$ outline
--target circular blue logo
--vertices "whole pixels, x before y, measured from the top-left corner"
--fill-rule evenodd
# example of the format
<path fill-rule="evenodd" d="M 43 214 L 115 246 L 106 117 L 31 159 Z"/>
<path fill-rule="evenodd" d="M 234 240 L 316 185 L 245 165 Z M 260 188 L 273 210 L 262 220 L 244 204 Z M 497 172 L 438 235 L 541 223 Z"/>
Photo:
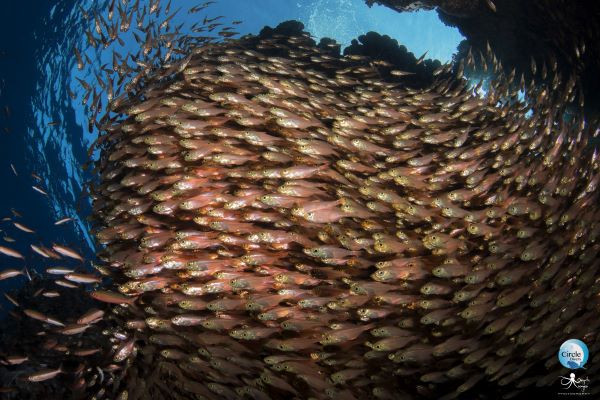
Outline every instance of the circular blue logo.
<path fill-rule="evenodd" d="M 558 353 L 558 357 L 561 364 L 565 367 L 571 369 L 576 369 L 583 368 L 589 357 L 589 351 L 585 343 L 577 339 L 569 339 L 561 345 Z"/>

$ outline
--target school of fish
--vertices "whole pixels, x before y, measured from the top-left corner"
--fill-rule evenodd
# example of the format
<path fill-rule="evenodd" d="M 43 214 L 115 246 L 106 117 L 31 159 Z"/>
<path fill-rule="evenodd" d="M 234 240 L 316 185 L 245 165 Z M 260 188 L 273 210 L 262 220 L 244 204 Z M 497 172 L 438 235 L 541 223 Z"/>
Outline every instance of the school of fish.
<path fill-rule="evenodd" d="M 358 55 L 337 56 L 332 45 L 319 46 L 298 27 L 216 42 L 182 41 L 181 57 L 153 67 L 146 65 L 123 93 L 112 93 L 103 118 L 96 107 L 92 122 L 103 131 L 97 142 L 102 154 L 94 166 L 100 180 L 90 186 L 96 238 L 102 249 L 94 266 L 100 275 L 65 267 L 48 268 L 47 275 L 58 276 L 62 291 L 94 286 L 89 295 L 103 304 L 67 321 L 27 307 L 21 313 L 46 327 L 46 349 L 55 354 L 13 354 L 2 358 L 3 365 L 24 365 L 42 357 L 55 361 L 26 374 L 24 380 L 43 384 L 64 378 L 71 398 L 116 399 L 326 399 L 475 398 L 484 389 L 512 399 L 528 388 L 552 384 L 561 370 L 555 352 L 567 337 L 582 338 L 597 355 L 599 328 L 600 209 L 598 203 L 600 168 L 597 150 L 588 142 L 599 133 L 598 125 L 572 110 L 583 104 L 575 77 L 560 77 L 552 63 L 530 66 L 540 82 L 527 82 L 502 68 L 492 51 L 437 68 L 432 86 L 410 88 L 410 75 L 386 61 Z M 493 80 L 473 86 L 462 74 L 477 65 L 494 72 Z M 84 261 L 77 252 L 61 244 L 48 248 L 32 246 L 32 251 Z M 29 272 L 15 269 L 2 271 L 0 279 L 16 278 Z M 23 255 L 3 245 L 0 252 L 17 259 Z M 587 373 L 593 375 L 600 363 L 592 357 Z M 47 298 L 60 296 L 57 291 L 39 290 Z M 160 1 L 150 2 L 148 13 L 156 12 Z M 134 17 L 119 11 L 125 23 Z"/>

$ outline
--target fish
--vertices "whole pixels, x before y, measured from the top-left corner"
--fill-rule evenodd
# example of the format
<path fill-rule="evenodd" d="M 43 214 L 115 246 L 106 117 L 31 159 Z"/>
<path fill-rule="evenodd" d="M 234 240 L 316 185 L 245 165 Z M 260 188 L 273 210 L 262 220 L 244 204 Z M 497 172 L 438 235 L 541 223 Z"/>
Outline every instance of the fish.
<path fill-rule="evenodd" d="M 394 69 L 396 70 L 391 70 L 390 73 L 392 75 L 401 77 L 415 75 L 415 72 L 404 71 Z"/>
<path fill-rule="evenodd" d="M 83 257 L 80 255 L 75 251 L 65 246 L 60 245 L 56 244 L 52 244 L 52 249 L 56 251 L 58 253 L 66 257 L 72 258 L 82 262 L 84 261 Z"/>
<path fill-rule="evenodd" d="M 24 362 L 28 361 L 28 357 L 24 356 L 17 356 L 13 355 L 11 356 L 7 356 L 5 357 L 6 361 L 9 365 L 18 365 L 23 363 Z"/>
<path fill-rule="evenodd" d="M 50 267 L 46 269 L 46 273 L 50 274 L 63 275 L 64 275 L 76 272 L 75 271 L 74 269 L 63 267 Z"/>
<path fill-rule="evenodd" d="M 4 270 L 0 272 L 0 280 L 2 280 L 26 274 L 24 270 L 6 269 L 4 269 Z"/>
<path fill-rule="evenodd" d="M 66 280 L 78 283 L 99 283 L 101 282 L 101 278 L 95 275 L 90 274 L 74 273 L 68 273 L 63 276 Z"/>
<path fill-rule="evenodd" d="M 0 253 L 1 253 L 8 256 L 16 258 L 25 259 L 25 258 L 21 253 L 16 250 L 4 246 L 0 246 Z"/>
<path fill-rule="evenodd" d="M 61 322 L 40 312 L 34 310 L 28 309 L 26 309 L 22 311 L 25 315 L 33 319 L 34 319 L 60 327 L 64 327 L 65 325 Z"/>
<path fill-rule="evenodd" d="M 372 324 L 358 326 L 331 332 L 323 334 L 320 343 L 323 344 L 335 344 L 353 340 L 357 338 L 361 334 L 366 331 L 371 329 L 376 325 Z"/>
<path fill-rule="evenodd" d="M 84 67 L 84 63 L 80 53 L 76 46 L 73 49 L 74 54 L 76 57 L 77 62 L 77 66 L 78 70 L 82 70 Z"/>
<path fill-rule="evenodd" d="M 137 300 L 133 297 L 129 297 L 119 293 L 101 290 L 97 290 L 90 293 L 91 297 L 102 302 L 114 304 L 133 304 Z"/>
<path fill-rule="evenodd" d="M 61 225 L 65 223 L 73 220 L 74 219 L 70 217 L 66 217 L 61 219 L 60 219 L 54 222 L 54 225 Z"/>
<path fill-rule="evenodd" d="M 3 294 L 7 300 L 12 303 L 15 307 L 20 307 L 19 303 L 11 296 L 6 293 L 3 293 Z"/>
<path fill-rule="evenodd" d="M 54 281 L 54 283 L 60 286 L 67 288 L 74 289 L 78 289 L 79 287 L 79 286 L 73 283 L 71 283 L 65 280 L 59 279 Z"/>
<path fill-rule="evenodd" d="M 495 13 L 497 12 L 497 10 L 496 6 L 492 0 L 485 0 L 486 2 L 486 4 L 491 11 Z M 535 72 L 534 73 L 535 75 Z"/>
<path fill-rule="evenodd" d="M 26 379 L 31 382 L 39 382 L 55 378 L 57 376 L 63 372 L 61 368 L 56 369 L 52 369 L 46 368 L 48 369 L 42 369 L 35 372 L 27 375 Z"/>
<path fill-rule="evenodd" d="M 131 355 L 135 348 L 135 341 L 133 340 L 129 340 L 124 342 L 115 350 L 115 355 L 114 353 L 113 360 L 116 362 L 120 362 L 126 359 Z"/>
<path fill-rule="evenodd" d="M 13 225 L 20 230 L 24 232 L 31 233 L 35 233 L 35 231 L 22 224 L 17 222 L 13 222 Z"/>
<path fill-rule="evenodd" d="M 84 332 L 91 326 L 84 324 L 70 324 L 56 330 L 59 333 L 63 335 L 76 335 Z"/>
<path fill-rule="evenodd" d="M 33 185 L 35 186 L 32 186 L 33 189 L 39 193 L 41 193 L 43 195 L 48 196 L 48 193 L 42 189 L 37 186 Z"/>

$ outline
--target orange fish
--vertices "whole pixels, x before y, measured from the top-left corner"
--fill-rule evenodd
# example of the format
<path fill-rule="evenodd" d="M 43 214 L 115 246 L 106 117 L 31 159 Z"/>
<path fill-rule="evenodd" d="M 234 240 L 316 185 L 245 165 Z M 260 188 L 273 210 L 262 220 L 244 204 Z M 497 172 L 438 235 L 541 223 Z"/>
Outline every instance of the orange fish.
<path fill-rule="evenodd" d="M 55 251 L 64 256 L 79 260 L 79 261 L 83 262 L 84 261 L 83 257 L 73 250 L 65 246 L 54 244 L 52 247 Z"/>
<path fill-rule="evenodd" d="M 4 254 L 8 256 L 17 258 L 24 259 L 24 256 L 19 252 L 13 249 L 8 248 L 3 246 L 0 246 L 0 253 Z"/>
<path fill-rule="evenodd" d="M 95 299 L 104 302 L 114 304 L 127 304 L 132 305 L 136 301 L 136 297 L 129 297 L 119 293 L 107 291 L 98 290 L 90 293 L 90 296 Z"/>

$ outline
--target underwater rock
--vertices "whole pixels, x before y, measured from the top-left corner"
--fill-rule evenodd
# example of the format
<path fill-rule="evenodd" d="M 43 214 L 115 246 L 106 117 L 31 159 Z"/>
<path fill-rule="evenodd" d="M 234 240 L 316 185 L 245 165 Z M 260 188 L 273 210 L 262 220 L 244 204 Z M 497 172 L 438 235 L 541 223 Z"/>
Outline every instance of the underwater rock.
<path fill-rule="evenodd" d="M 439 60 L 424 59 L 425 55 L 418 58 L 412 53 L 408 51 L 404 45 L 400 45 L 397 40 L 393 39 L 386 35 L 381 35 L 375 32 L 369 32 L 352 40 L 350 45 L 344 49 L 344 55 L 360 55 L 390 63 L 395 67 L 411 75 L 411 79 L 405 80 L 405 85 L 413 87 L 424 87 L 431 84 L 434 78 L 432 73 L 442 65 Z"/>
<path fill-rule="evenodd" d="M 382 4 L 400 12 L 436 8 L 442 21 L 451 26 L 456 26 L 465 37 L 469 45 L 476 51 L 485 52 L 488 43 L 507 71 L 516 68 L 518 77 L 522 72 L 527 79 L 546 80 L 543 76 L 543 68 L 550 70 L 555 62 L 562 77 L 577 72 L 586 102 L 586 110 L 592 117 L 597 118 L 600 101 L 600 45 L 600 25 L 598 17 L 600 13 L 600 2 L 562 0 L 558 1 L 540 0 L 523 1 L 517 0 L 481 0 L 477 1 L 437 0 L 416 1 L 408 0 L 366 0 L 367 5 Z M 531 68 L 532 58 L 537 65 L 537 71 L 532 73 Z M 465 53 L 457 55 L 459 60 Z"/>
<path fill-rule="evenodd" d="M 470 17 L 480 7 L 484 0 L 480 1 L 466 0 L 365 0 L 366 4 L 370 6 L 377 3 L 378 4 L 384 5 L 400 12 L 422 10 L 429 10 L 438 8 L 444 12 L 445 14 L 460 17 Z"/>

